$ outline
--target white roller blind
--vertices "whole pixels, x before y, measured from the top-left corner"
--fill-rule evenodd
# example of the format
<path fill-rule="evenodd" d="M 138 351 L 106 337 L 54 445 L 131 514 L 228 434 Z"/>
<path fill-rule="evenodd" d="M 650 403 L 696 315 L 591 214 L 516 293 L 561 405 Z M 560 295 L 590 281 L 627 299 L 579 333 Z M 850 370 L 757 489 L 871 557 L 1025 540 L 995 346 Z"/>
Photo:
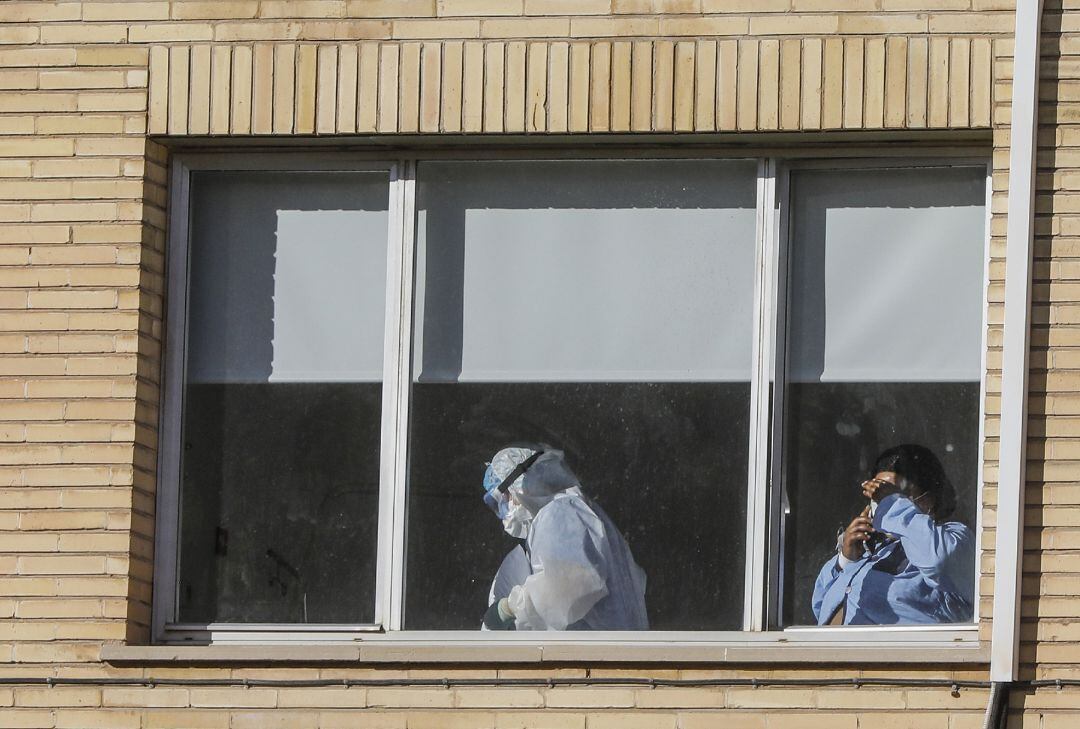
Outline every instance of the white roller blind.
<path fill-rule="evenodd" d="M 801 171 L 793 174 L 793 224 L 790 320 L 789 378 L 796 382 L 837 381 L 976 381 L 980 379 L 985 239 L 985 171 L 982 167 L 841 171 Z"/>
<path fill-rule="evenodd" d="M 420 167 L 416 373 L 419 381 L 664 381 L 747 380 L 750 372 L 755 222 L 755 166 L 751 163 L 666 161 L 624 162 L 431 163 Z"/>
<path fill-rule="evenodd" d="M 187 380 L 194 382 L 256 382 L 381 381 L 386 271 L 388 176 L 384 173 L 252 173 L 198 173 L 193 185 L 195 203 L 192 228 Z"/>

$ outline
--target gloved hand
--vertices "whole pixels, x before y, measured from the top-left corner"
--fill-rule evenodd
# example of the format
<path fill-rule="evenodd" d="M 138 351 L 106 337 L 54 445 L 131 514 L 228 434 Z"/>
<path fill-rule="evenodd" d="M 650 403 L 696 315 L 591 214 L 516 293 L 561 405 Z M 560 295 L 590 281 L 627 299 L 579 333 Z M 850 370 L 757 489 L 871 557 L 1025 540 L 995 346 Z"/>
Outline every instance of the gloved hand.
<path fill-rule="evenodd" d="M 498 630 L 515 630 L 515 618 L 509 607 L 508 599 L 503 598 L 490 605 L 485 614 L 483 622 L 488 629 L 493 631 Z"/>

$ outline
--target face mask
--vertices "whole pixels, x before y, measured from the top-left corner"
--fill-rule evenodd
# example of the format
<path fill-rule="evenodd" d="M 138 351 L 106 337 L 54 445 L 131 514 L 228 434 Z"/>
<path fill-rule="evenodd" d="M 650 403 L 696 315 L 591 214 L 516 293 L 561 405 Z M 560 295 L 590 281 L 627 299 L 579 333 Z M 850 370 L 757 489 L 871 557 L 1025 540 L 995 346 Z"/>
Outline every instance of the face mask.
<path fill-rule="evenodd" d="M 504 520 L 508 514 L 510 505 L 507 496 L 497 491 L 490 491 L 484 494 L 483 501 L 488 507 L 500 520 Z"/>
<path fill-rule="evenodd" d="M 523 539 L 527 536 L 529 524 L 533 517 L 524 506 L 510 498 L 508 494 L 494 489 L 484 494 L 484 502 L 501 521 L 506 532 L 514 537 Z"/>
<path fill-rule="evenodd" d="M 522 504 L 515 503 L 510 505 L 502 521 L 504 529 L 509 535 L 515 538 L 522 539 L 527 538 L 531 522 L 533 518 L 531 514 Z"/>

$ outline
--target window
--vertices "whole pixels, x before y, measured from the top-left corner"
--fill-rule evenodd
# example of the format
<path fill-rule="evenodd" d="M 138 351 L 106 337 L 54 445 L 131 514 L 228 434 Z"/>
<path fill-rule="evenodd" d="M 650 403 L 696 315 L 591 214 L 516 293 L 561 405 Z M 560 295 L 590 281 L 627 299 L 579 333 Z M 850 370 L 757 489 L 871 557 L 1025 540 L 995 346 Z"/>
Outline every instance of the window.
<path fill-rule="evenodd" d="M 180 535 L 177 618 L 184 623 L 374 623 L 379 491 L 379 452 L 389 177 L 387 172 L 246 172 L 195 172 L 192 177 L 187 356 L 183 392 Z"/>
<path fill-rule="evenodd" d="M 821 622 L 812 607 L 823 564 L 836 559 L 837 532 L 867 504 L 859 489 L 880 451 L 915 442 L 937 455 L 956 496 L 953 517 L 976 534 L 980 480 L 986 240 L 985 163 L 961 161 L 835 163 L 713 158 L 477 159 L 435 154 L 383 164 L 350 158 L 186 157 L 175 165 L 171 242 L 154 634 L 161 640 L 264 639 L 295 633 L 313 639 L 347 634 L 488 640 L 508 635 L 480 631 L 495 573 L 517 544 L 482 502 L 486 463 L 506 444 L 525 443 L 561 450 L 590 507 L 604 514 L 644 574 L 647 629 L 688 638 L 758 631 L 768 634 Z M 586 620 L 536 639 L 588 639 Z M 974 588 L 974 548 L 965 577 Z"/>
<path fill-rule="evenodd" d="M 835 553 L 836 532 L 867 504 L 856 484 L 883 451 L 899 444 L 918 443 L 933 452 L 944 467 L 955 506 L 949 517 L 975 528 L 978 499 L 985 236 L 985 168 L 973 167 L 936 168 L 931 172 L 919 167 L 898 169 L 803 169 L 790 174 L 791 226 L 787 296 L 787 340 L 783 403 L 783 433 L 780 528 L 782 543 L 782 625 L 813 623 L 812 595 L 821 565 Z M 974 590 L 974 554 L 971 550 L 965 579 Z"/>
<path fill-rule="evenodd" d="M 417 268 L 413 379 L 410 419 L 409 526 L 405 628 L 475 629 L 477 604 L 486 604 L 489 584 L 508 548 L 506 536 L 478 501 L 477 467 L 505 443 L 524 441 L 558 444 L 566 452 L 577 475 L 622 531 L 646 576 L 650 626 L 661 630 L 741 629 L 755 240 L 755 163 L 744 161 L 625 161 L 515 162 L 425 162 L 418 165 Z M 700 603 L 717 606 L 707 615 L 695 610 Z"/>

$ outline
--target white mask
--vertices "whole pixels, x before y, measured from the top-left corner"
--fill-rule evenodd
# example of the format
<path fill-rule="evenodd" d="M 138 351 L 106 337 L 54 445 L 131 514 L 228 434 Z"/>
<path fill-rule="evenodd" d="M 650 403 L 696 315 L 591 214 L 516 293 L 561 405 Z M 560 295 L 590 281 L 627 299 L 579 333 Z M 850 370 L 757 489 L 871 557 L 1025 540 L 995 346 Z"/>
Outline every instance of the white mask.
<path fill-rule="evenodd" d="M 512 501 L 508 512 L 503 521 L 504 530 L 511 536 L 515 538 L 523 539 L 527 538 L 531 522 L 533 518 L 532 514 L 528 511 L 524 505 Z"/>

